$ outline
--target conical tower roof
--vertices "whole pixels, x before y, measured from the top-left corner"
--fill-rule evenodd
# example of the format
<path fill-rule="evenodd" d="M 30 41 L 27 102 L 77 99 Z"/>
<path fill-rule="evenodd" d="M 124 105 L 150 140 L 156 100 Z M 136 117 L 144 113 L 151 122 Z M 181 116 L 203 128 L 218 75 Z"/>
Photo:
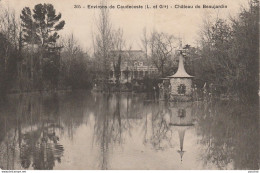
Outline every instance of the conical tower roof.
<path fill-rule="evenodd" d="M 190 78 L 195 77 L 190 75 L 186 72 L 186 71 L 184 67 L 183 57 L 182 52 L 182 50 L 180 50 L 179 60 L 178 69 L 176 73 L 173 75 L 167 77 L 172 78 Z"/>
<path fill-rule="evenodd" d="M 183 149 L 184 138 L 185 134 L 185 130 L 184 129 L 182 130 L 178 130 L 180 145 L 180 150 L 176 151 L 180 154 L 181 160 L 182 163 L 182 159 L 185 151 Z"/>
<path fill-rule="evenodd" d="M 181 158 L 181 163 L 183 160 L 183 156 L 185 152 L 186 151 L 180 150 L 176 151 L 179 153 Z"/>

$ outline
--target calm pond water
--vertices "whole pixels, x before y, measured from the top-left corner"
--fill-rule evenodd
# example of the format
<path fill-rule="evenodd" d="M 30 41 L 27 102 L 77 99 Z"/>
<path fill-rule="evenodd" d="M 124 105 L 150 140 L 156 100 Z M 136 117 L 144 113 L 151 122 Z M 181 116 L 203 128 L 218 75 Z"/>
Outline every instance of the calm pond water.
<path fill-rule="evenodd" d="M 95 94 L 88 92 L 83 91 L 70 93 L 48 94 L 43 95 L 37 94 L 12 95 L 0 107 L 0 168 L 5 169 L 105 169 L 259 169 L 259 122 L 258 105 L 242 105 L 235 102 L 217 102 L 209 104 L 203 103 L 168 103 L 161 101 L 157 101 L 145 94 Z"/>

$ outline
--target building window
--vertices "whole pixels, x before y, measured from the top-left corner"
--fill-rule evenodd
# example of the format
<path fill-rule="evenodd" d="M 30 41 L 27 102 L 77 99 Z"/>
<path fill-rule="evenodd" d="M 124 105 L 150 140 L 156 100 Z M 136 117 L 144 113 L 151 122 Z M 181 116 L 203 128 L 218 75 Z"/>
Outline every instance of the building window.
<path fill-rule="evenodd" d="M 143 78 L 143 71 L 139 71 L 139 77 L 142 78 Z"/>
<path fill-rule="evenodd" d="M 109 78 L 113 78 L 113 71 L 110 71 L 109 74 Z"/>
<path fill-rule="evenodd" d="M 183 118 L 186 116 L 186 110 L 184 109 L 179 109 L 178 112 L 178 117 Z"/>
<path fill-rule="evenodd" d="M 178 87 L 178 94 L 184 95 L 186 92 L 186 86 L 184 84 L 180 84 Z"/>
<path fill-rule="evenodd" d="M 125 71 L 123 71 L 123 73 L 126 79 L 128 79 L 129 75 L 129 71 L 127 70 Z"/>
<path fill-rule="evenodd" d="M 137 78 L 138 76 L 138 71 L 134 71 L 134 78 Z"/>

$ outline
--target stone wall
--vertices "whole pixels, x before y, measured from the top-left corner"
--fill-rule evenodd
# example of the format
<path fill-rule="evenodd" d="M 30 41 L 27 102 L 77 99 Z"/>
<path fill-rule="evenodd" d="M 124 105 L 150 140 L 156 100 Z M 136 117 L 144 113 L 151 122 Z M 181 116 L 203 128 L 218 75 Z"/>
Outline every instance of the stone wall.
<path fill-rule="evenodd" d="M 184 84 L 186 87 L 186 93 L 183 95 L 190 96 L 191 96 L 192 92 L 192 82 L 191 78 L 172 78 L 170 79 L 171 87 L 171 95 L 181 95 L 178 92 L 178 86 L 182 84 Z"/>

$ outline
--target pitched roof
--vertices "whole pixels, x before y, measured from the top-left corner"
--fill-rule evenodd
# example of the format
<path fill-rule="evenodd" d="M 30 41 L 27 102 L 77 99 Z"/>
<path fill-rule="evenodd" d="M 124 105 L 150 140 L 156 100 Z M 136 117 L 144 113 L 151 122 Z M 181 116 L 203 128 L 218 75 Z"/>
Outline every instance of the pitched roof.
<path fill-rule="evenodd" d="M 170 78 L 190 78 L 195 77 L 190 75 L 186 72 L 186 71 L 184 67 L 183 59 L 183 55 L 181 53 L 179 57 L 179 62 L 178 69 L 176 73 L 173 75 L 167 77 Z"/>

